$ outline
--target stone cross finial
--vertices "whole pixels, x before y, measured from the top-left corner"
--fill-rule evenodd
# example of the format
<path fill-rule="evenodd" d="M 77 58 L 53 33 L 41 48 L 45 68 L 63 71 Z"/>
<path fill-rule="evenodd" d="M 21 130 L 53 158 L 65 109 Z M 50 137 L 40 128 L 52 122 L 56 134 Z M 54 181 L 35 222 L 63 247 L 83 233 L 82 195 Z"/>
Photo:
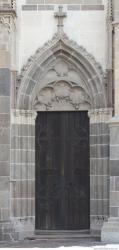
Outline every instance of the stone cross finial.
<path fill-rule="evenodd" d="M 58 26 L 58 31 L 62 31 L 64 25 L 63 24 L 63 19 L 68 15 L 64 12 L 63 11 L 63 6 L 59 6 L 59 12 L 57 12 L 53 15 L 57 18 L 58 18 L 58 23 L 57 28 Z"/>

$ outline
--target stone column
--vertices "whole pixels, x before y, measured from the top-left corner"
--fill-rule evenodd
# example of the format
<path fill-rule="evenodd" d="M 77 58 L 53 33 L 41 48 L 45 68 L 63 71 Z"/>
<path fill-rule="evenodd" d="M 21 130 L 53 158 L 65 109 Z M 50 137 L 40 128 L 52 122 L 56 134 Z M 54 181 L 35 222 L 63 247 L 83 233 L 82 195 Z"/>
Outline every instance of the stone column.
<path fill-rule="evenodd" d="M 115 116 L 118 116 L 119 114 L 119 21 L 115 21 L 114 23 L 113 21 L 114 33 L 115 34 L 114 38 L 115 36 L 114 41 L 114 46 L 113 44 L 114 48 L 114 112 Z"/>
<path fill-rule="evenodd" d="M 102 241 L 108 242 L 119 243 L 119 117 L 114 117 L 110 120 L 109 124 L 110 130 L 110 204 L 109 202 L 110 208 L 110 216 L 107 223 L 104 223 L 102 230 L 102 234 L 101 235 Z"/>
<path fill-rule="evenodd" d="M 0 57 L 0 240 L 10 240 L 11 227 L 10 216 L 10 114 L 11 92 L 11 56 L 12 58 L 11 52 L 12 38 L 13 32 L 13 28 L 15 24 L 15 12 L 11 7 L 10 1 L 0 1 Z"/>
<path fill-rule="evenodd" d="M 93 234 L 94 233 L 99 233 L 103 224 L 104 221 L 107 220 L 109 213 L 109 191 L 108 193 L 109 185 L 108 181 L 109 177 L 109 130 L 107 122 L 112 115 L 112 110 L 110 109 L 95 109 L 97 110 L 93 110 L 89 111 L 90 123 L 90 228 Z"/>
<path fill-rule="evenodd" d="M 22 240 L 24 237 L 33 235 L 35 227 L 35 121 L 36 113 L 30 110 L 26 111 L 22 110 L 12 110 L 11 129 L 11 219 L 14 229 L 13 238 L 17 240 Z"/>

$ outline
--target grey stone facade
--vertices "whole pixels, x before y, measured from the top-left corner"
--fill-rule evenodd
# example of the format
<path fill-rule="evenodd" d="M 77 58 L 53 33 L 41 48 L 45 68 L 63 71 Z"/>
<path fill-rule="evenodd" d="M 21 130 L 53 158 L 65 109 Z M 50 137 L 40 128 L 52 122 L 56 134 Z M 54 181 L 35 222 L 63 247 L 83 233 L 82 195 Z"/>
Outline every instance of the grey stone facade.
<path fill-rule="evenodd" d="M 23 240 L 25 237 L 34 235 L 35 229 L 35 119 L 38 111 L 71 111 L 76 112 L 82 110 L 87 110 L 89 115 L 90 123 L 90 228 L 92 235 L 96 232 L 101 233 L 103 241 L 110 240 L 117 243 L 119 236 L 119 132 L 119 124 L 118 113 L 119 115 L 118 98 L 119 93 L 118 84 L 118 57 L 117 59 L 118 43 L 118 1 L 106 1 L 106 5 L 103 0 L 91 0 L 90 5 L 88 0 L 58 0 L 46 0 L 45 3 L 41 0 L 26 0 L 21 9 L 24 13 L 30 11 L 37 12 L 45 10 L 54 12 L 55 8 L 55 4 L 67 4 L 67 11 L 77 11 L 77 6 L 79 11 L 104 11 L 106 6 L 107 15 L 106 20 L 107 28 L 105 36 L 107 40 L 106 71 L 104 71 L 93 55 L 84 48 L 72 40 L 64 33 L 62 21 L 63 17 L 66 17 L 66 13 L 54 13 L 58 20 L 58 26 L 57 33 L 42 47 L 37 49 L 36 53 L 28 59 L 27 63 L 17 75 L 12 66 L 12 61 L 14 61 L 15 47 L 18 42 L 15 37 L 18 26 L 16 24 L 16 5 L 15 1 L 1 1 L 0 8 L 0 87 L 0 240 Z M 115 49 L 114 53 L 115 67 L 114 71 L 115 79 L 115 96 L 114 93 L 114 82 L 112 70 L 112 53 L 113 47 L 112 34 L 113 26 L 115 30 Z M 113 115 L 117 115 L 117 118 L 111 119 Z M 113 15 L 116 22 L 112 23 Z"/>

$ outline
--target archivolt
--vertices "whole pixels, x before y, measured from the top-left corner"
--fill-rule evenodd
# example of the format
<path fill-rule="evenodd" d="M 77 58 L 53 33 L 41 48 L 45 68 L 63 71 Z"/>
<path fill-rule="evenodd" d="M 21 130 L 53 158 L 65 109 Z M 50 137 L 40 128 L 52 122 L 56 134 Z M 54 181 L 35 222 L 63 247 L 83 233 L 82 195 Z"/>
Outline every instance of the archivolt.
<path fill-rule="evenodd" d="M 68 37 L 64 33 L 60 36 L 56 34 L 51 41 L 44 45 L 44 47 L 37 50 L 35 55 L 31 57 L 28 61 L 27 65 L 23 67 L 21 74 L 18 79 L 19 87 L 18 85 L 17 102 L 17 109 L 34 109 L 33 102 L 36 94 L 43 88 L 48 85 L 60 80 L 74 82 L 74 84 L 83 88 L 85 92 L 89 95 L 90 99 L 90 106 L 93 110 L 93 108 L 103 108 L 107 106 L 107 101 L 104 81 L 105 81 L 104 75 L 100 65 L 95 61 L 94 57 L 87 53 L 85 49 L 79 46 L 74 42 L 68 39 Z M 71 72 L 76 72 L 78 77 L 73 77 L 74 73 L 68 75 L 62 68 L 61 72 L 57 72 L 57 69 L 55 67 L 58 61 L 68 65 L 68 70 Z M 55 69 L 55 74 L 53 73 Z"/>

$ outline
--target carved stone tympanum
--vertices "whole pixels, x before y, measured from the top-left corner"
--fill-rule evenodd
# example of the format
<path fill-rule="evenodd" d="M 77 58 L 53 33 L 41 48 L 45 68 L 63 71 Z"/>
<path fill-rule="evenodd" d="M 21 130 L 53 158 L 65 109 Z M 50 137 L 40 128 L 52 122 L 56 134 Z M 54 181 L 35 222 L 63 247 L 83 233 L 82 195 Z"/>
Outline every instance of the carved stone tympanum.
<path fill-rule="evenodd" d="M 80 86 L 72 84 L 68 82 L 63 81 L 59 81 L 52 84 L 50 84 L 45 87 L 41 89 L 37 95 L 34 100 L 34 104 L 33 105 L 36 110 L 57 110 L 61 109 L 61 105 L 63 110 L 68 110 L 72 109 L 76 110 L 88 108 L 90 107 L 90 101 L 89 97 Z"/>

